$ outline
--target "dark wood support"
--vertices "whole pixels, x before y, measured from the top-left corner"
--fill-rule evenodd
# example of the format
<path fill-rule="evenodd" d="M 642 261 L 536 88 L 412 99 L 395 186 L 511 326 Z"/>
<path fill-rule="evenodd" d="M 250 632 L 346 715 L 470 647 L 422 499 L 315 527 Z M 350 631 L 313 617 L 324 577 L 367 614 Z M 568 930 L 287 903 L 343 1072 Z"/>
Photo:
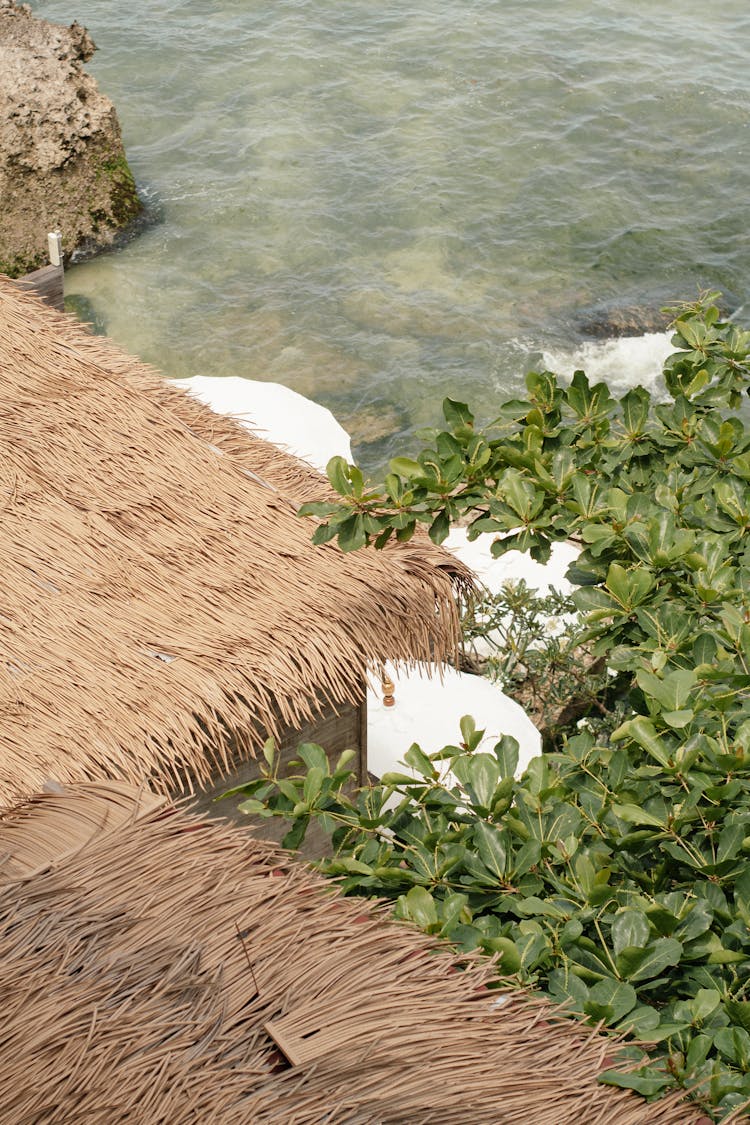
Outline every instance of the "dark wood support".
<path fill-rule="evenodd" d="M 48 234 L 49 265 L 27 274 L 17 279 L 16 283 L 22 288 L 33 293 L 46 303 L 57 310 L 64 312 L 64 276 L 62 242 L 60 231 L 53 231 Z"/>
<path fill-rule="evenodd" d="M 357 756 L 348 767 L 354 772 L 355 784 L 365 784 L 367 779 L 367 711 L 365 691 L 359 705 L 341 704 L 338 709 L 328 706 L 314 719 L 296 728 L 286 728 L 276 749 L 282 766 L 281 772 L 283 776 L 290 761 L 295 758 L 298 745 L 302 742 L 315 742 L 324 748 L 332 765 L 344 749 L 355 749 Z M 265 820 L 254 816 L 250 817 L 237 810 L 243 797 L 230 797 L 225 800 L 215 801 L 219 796 L 228 790 L 258 777 L 260 772 L 258 760 L 238 754 L 236 760 L 224 778 L 217 776 L 211 784 L 202 786 L 196 785 L 192 803 L 194 809 L 203 814 L 225 817 L 253 827 L 257 835 L 278 842 L 290 826 L 280 819 Z M 308 837 L 301 851 L 302 857 L 314 859 L 328 851 L 325 835 L 317 824 L 312 823 L 308 831 Z M 184 796 L 185 792 L 173 794 L 177 797 Z"/>
<path fill-rule="evenodd" d="M 16 284 L 25 290 L 32 292 L 52 307 L 60 311 L 64 311 L 64 271 L 62 265 L 49 265 L 16 279 Z"/>

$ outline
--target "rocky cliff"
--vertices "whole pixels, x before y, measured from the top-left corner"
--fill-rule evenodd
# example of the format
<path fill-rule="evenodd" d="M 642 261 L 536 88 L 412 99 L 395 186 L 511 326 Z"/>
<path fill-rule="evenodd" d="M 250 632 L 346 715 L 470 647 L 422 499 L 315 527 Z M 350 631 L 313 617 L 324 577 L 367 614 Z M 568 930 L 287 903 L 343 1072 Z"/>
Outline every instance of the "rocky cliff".
<path fill-rule="evenodd" d="M 87 31 L 75 23 L 67 28 L 33 17 L 27 4 L 18 5 L 12 0 L 0 0 L 0 271 L 16 277 L 46 263 L 48 230 L 60 229 L 67 257 L 76 249 L 91 249 L 111 243 L 116 232 L 135 218 L 142 209 L 126 159 L 115 109 L 83 67 L 96 48 Z"/>

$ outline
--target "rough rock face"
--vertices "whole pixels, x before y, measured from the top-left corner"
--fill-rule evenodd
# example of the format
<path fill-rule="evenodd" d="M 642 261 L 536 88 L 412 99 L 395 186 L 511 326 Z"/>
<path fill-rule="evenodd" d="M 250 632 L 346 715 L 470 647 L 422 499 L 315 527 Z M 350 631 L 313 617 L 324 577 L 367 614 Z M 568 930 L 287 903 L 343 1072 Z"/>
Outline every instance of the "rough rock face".
<path fill-rule="evenodd" d="M 96 48 L 87 31 L 75 23 L 69 29 L 33 17 L 27 4 L 16 5 L 14 0 L 0 0 L 0 271 L 15 277 L 46 264 L 48 230 L 60 229 L 66 255 L 79 248 L 91 249 L 111 242 L 117 230 L 137 216 L 141 207 L 125 157 L 115 109 L 83 67 Z"/>

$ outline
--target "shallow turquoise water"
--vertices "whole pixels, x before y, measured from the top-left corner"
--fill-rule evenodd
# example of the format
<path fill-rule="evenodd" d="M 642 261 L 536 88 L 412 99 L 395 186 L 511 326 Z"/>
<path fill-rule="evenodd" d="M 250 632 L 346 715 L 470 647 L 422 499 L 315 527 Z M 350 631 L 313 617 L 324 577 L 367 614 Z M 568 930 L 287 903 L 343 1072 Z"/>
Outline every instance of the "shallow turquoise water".
<path fill-rule="evenodd" d="M 229 374 L 282 381 L 333 408 L 358 437 L 387 436 L 358 446 L 363 461 L 375 464 L 435 417 L 435 405 L 445 393 L 467 397 L 485 412 L 543 352 L 573 346 L 581 337 L 585 310 L 602 302 L 659 304 L 707 285 L 722 287 L 742 304 L 750 283 L 750 123 L 749 10 L 745 0 L 726 0 L 719 9 L 694 1 L 606 3 L 577 0 L 418 0 L 412 5 L 333 0 L 128 0 L 51 0 L 33 5 L 36 15 L 86 23 L 100 49 L 89 67 L 117 106 L 131 165 L 154 222 L 125 248 L 71 268 L 67 292 L 87 297 L 112 336 L 171 375 Z"/>

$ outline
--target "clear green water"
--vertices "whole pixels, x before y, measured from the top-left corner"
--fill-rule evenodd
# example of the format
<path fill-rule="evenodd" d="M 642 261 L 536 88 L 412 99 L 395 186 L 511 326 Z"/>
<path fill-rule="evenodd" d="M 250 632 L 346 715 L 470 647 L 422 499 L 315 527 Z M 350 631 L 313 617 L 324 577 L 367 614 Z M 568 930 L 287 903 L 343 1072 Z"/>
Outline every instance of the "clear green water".
<path fill-rule="evenodd" d="M 71 268 L 66 290 L 88 300 L 112 337 L 171 375 L 228 374 L 281 381 L 331 407 L 356 436 L 362 461 L 375 465 L 436 417 L 436 404 L 445 393 L 468 398 L 486 412 L 545 351 L 572 348 L 582 337 L 586 309 L 602 303 L 656 305 L 715 284 L 743 303 L 750 283 L 750 11 L 746 2 L 547 0 L 417 0 L 412 4 L 355 0 L 51 0 L 33 5 L 35 13 L 57 21 L 86 23 L 100 49 L 89 67 L 117 106 L 131 165 L 153 223 L 126 247 Z"/>

